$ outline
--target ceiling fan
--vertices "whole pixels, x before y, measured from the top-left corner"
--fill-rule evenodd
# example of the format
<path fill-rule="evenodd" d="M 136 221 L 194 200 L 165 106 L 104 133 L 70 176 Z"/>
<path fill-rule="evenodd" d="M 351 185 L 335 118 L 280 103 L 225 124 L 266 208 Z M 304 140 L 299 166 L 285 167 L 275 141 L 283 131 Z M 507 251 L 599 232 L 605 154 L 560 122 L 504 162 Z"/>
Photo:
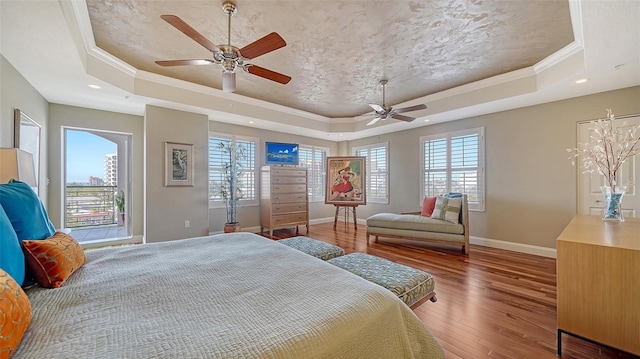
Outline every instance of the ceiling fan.
<path fill-rule="evenodd" d="M 385 104 L 385 87 L 388 82 L 387 80 L 381 80 L 380 83 L 383 89 L 383 99 L 382 106 L 375 104 L 368 104 L 373 108 L 375 112 L 376 117 L 367 124 L 367 126 L 372 125 L 380 120 L 385 120 L 391 118 L 409 122 L 410 122 L 416 119 L 408 116 L 400 115 L 401 113 L 425 109 L 428 107 L 424 104 L 418 105 L 402 108 L 395 109 L 391 107 L 387 107 Z"/>
<path fill-rule="evenodd" d="M 218 64 L 223 66 L 222 79 L 222 92 L 234 92 L 236 88 L 236 71 L 240 69 L 257 76 L 283 84 L 287 84 L 291 80 L 289 76 L 255 65 L 247 63 L 244 60 L 250 60 L 285 46 L 286 42 L 279 34 L 273 32 L 240 49 L 231 44 L 231 17 L 236 13 L 237 9 L 234 3 L 228 1 L 223 3 L 222 7 L 228 18 L 228 43 L 223 45 L 215 45 L 176 15 L 161 15 L 161 18 L 214 54 L 212 59 L 196 59 L 155 61 L 156 64 L 163 66 L 204 65 Z"/>

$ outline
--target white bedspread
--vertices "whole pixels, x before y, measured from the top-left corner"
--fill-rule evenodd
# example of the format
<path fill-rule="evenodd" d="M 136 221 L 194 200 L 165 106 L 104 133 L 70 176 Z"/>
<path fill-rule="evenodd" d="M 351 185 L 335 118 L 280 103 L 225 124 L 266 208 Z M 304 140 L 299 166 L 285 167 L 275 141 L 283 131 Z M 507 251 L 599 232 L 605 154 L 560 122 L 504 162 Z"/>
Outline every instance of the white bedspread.
<path fill-rule="evenodd" d="M 33 307 L 33 320 L 13 358 L 336 358 L 396 359 L 405 358 L 445 358 L 441 347 L 410 309 L 387 290 L 313 257 L 254 234 L 236 233 L 142 245 L 87 251 L 87 263 L 59 289 L 33 288 L 27 291 Z"/>

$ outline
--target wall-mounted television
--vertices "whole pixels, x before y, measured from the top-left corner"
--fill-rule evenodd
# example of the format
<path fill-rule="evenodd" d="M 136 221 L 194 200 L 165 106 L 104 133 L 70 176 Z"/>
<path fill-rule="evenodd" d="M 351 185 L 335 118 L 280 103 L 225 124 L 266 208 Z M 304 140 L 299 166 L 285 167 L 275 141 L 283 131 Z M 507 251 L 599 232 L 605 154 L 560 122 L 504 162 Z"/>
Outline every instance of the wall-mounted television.
<path fill-rule="evenodd" d="M 265 142 L 266 152 L 266 164 L 271 165 L 286 165 L 297 166 L 299 163 L 298 144 L 290 143 Z"/>

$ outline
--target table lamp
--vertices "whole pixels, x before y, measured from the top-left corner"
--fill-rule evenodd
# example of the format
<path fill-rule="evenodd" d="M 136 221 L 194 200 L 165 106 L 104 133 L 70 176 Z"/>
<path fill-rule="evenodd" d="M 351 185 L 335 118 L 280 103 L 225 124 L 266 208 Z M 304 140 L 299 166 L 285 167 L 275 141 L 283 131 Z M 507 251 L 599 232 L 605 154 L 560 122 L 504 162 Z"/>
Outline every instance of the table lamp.
<path fill-rule="evenodd" d="M 35 176 L 35 169 L 32 154 L 23 150 L 16 148 L 0 148 L 0 183 L 7 183 L 12 179 L 18 180 L 27 184 L 31 187 L 37 187 L 37 180 Z"/>

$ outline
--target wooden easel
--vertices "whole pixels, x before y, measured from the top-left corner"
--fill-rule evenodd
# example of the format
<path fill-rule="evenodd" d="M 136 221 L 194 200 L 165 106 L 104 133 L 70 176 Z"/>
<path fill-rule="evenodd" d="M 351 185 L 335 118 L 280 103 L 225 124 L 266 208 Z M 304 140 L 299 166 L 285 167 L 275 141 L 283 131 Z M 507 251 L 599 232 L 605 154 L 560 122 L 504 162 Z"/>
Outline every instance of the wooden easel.
<path fill-rule="evenodd" d="M 357 229 L 357 222 L 356 209 L 358 205 L 357 204 L 353 205 L 342 205 L 334 204 L 335 208 L 336 206 L 335 213 L 333 229 L 335 230 L 336 229 L 339 211 L 341 208 L 344 210 L 345 220 L 345 225 L 348 224 L 349 210 L 350 207 L 352 210 L 353 215 L 354 229 Z"/>

